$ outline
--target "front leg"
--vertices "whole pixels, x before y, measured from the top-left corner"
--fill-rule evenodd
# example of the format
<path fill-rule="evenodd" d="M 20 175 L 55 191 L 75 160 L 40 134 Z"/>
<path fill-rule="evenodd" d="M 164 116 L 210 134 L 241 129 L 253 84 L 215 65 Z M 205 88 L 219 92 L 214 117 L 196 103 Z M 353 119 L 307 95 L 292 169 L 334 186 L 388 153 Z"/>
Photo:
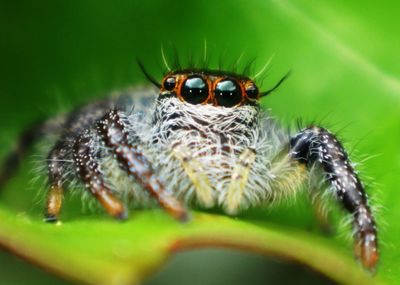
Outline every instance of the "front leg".
<path fill-rule="evenodd" d="M 354 170 L 343 147 L 333 134 L 322 128 L 312 126 L 303 130 L 291 139 L 291 156 L 300 162 L 306 164 L 310 167 L 315 163 L 319 163 L 325 174 L 325 178 L 335 190 L 337 196 L 346 210 L 353 215 L 354 239 L 355 237 L 354 249 L 356 257 L 361 260 L 364 267 L 372 271 L 374 270 L 378 259 L 378 253 L 377 249 L 378 245 L 376 225 L 368 204 L 367 197 L 365 193 L 364 188 L 358 176 Z"/>
<path fill-rule="evenodd" d="M 184 221 L 188 219 L 188 213 L 182 204 L 174 197 L 172 192 L 168 191 L 160 181 L 154 171 L 151 163 L 140 149 L 135 145 L 131 143 L 128 137 L 127 124 L 130 124 L 126 121 L 122 120 L 124 113 L 114 110 L 112 110 L 105 115 L 102 119 L 97 122 L 96 131 L 104 143 L 111 151 L 115 158 L 118 162 L 121 169 L 122 169 L 128 174 L 132 176 L 157 200 L 161 207 L 165 209 L 170 215 L 177 219 Z"/>

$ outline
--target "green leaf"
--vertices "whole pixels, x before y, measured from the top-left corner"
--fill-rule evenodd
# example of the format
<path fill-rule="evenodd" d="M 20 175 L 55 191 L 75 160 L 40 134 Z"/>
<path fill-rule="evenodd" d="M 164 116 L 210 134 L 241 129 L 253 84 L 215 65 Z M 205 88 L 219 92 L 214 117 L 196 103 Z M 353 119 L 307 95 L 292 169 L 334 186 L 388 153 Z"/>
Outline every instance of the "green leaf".
<path fill-rule="evenodd" d="M 270 209 L 251 210 L 236 218 L 200 211 L 193 213 L 193 219 L 186 224 L 176 223 L 160 210 L 135 211 L 127 222 L 119 223 L 101 214 L 80 214 L 80 198 L 66 201 L 62 226 L 46 225 L 41 220 L 42 203 L 35 199 L 37 186 L 29 192 L 32 166 L 28 162 L 0 196 L 0 244 L 35 263 L 73 279 L 92 284 L 118 284 L 139 282 L 157 270 L 174 251 L 207 246 L 222 246 L 286 258 L 305 264 L 340 283 L 353 284 L 400 284 L 400 222 L 400 196 L 398 192 L 400 164 L 400 82 L 398 20 L 396 3 L 367 1 L 360 4 L 347 1 L 326 2 L 277 0 L 273 1 L 221 1 L 210 3 L 206 1 L 154 1 L 147 3 L 127 1 L 114 5 L 92 1 L 70 1 L 59 4 L 49 0 L 42 3 L 25 3 L 22 8 L 13 3 L 4 4 L 5 16 L 0 19 L 6 31 L 0 53 L 3 57 L 0 112 L 3 116 L 2 155 L 10 148 L 18 132 L 39 116 L 38 110 L 44 110 L 42 116 L 60 113 L 59 105 L 75 105 L 105 90 L 111 90 L 142 81 L 139 69 L 134 69 L 134 58 L 140 57 L 158 79 L 162 75 L 155 66 L 162 61 L 159 50 L 162 43 L 172 59 L 173 52 L 168 42 L 174 43 L 183 59 L 188 58 L 192 50 L 196 58 L 202 58 L 204 37 L 207 41 L 211 63 L 215 67 L 221 54 L 227 69 L 244 50 L 243 65 L 254 57 L 259 68 L 274 54 L 273 65 L 260 85 L 266 90 L 291 68 L 293 75 L 279 90 L 263 101 L 264 108 L 272 108 L 273 115 L 290 124 L 297 118 L 317 122 L 340 134 L 355 161 L 365 161 L 357 167 L 366 180 L 373 205 L 377 207 L 381 259 L 376 276 L 372 278 L 362 271 L 352 257 L 351 241 L 339 235 L 351 232 L 347 226 L 333 237 L 320 235 L 307 197 L 299 197 L 296 202 Z"/>
<path fill-rule="evenodd" d="M 23 214 L 17 214 L 2 208 L 0 212 L 0 240 L 2 244 L 16 253 L 40 265 L 73 279 L 90 284 L 132 284 L 142 280 L 166 261 L 169 255 L 181 250 L 212 246 L 233 248 L 286 258 L 305 264 L 329 276 L 340 283 L 357 284 L 381 284 L 361 271 L 350 255 L 341 250 L 337 250 L 334 245 L 326 239 L 317 237 L 303 231 L 268 224 L 237 220 L 225 216 L 200 213 L 194 213 L 191 221 L 186 224 L 178 223 L 158 210 L 137 212 L 128 222 L 120 223 L 105 219 L 89 219 L 85 218 L 56 225 L 47 224 Z"/>

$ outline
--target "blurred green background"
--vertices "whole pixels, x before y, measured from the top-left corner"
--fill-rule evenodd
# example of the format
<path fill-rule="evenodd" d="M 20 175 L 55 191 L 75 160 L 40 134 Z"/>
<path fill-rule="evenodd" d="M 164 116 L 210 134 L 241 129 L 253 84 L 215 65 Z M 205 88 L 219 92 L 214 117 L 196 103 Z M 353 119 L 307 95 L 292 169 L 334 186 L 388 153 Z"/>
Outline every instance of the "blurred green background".
<path fill-rule="evenodd" d="M 104 1 L 2 1 L 0 7 L 0 159 L 10 150 L 18 134 L 35 120 L 57 114 L 92 98 L 96 98 L 111 90 L 146 82 L 135 62 L 139 57 L 156 78 L 161 78 L 163 70 L 160 49 L 163 45 L 168 58 L 173 58 L 175 47 L 183 62 L 202 57 L 205 39 L 212 67 L 217 68 L 220 61 L 228 69 L 243 52 L 243 66 L 254 59 L 254 73 L 274 54 L 268 76 L 259 84 L 266 90 L 290 69 L 294 73 L 280 90 L 263 101 L 263 105 L 288 124 L 301 117 L 306 122 L 317 121 L 338 132 L 355 159 L 365 160 L 360 167 L 363 177 L 372 177 L 375 182 L 369 185 L 368 190 L 381 208 L 378 221 L 383 242 L 382 270 L 390 276 L 393 270 L 389 265 L 399 263 L 398 244 L 399 226 L 392 223 L 400 217 L 399 196 L 395 189 L 399 185 L 400 153 L 397 146 L 400 139 L 400 45 L 398 12 L 400 5 L 393 1 L 296 1 L 245 1 Z M 329 284 L 329 282 L 303 268 L 276 262 L 249 255 L 223 251 L 204 251 L 197 253 L 181 254 L 163 274 L 155 277 L 151 284 L 160 284 L 167 280 L 188 283 L 187 279 L 180 279 L 176 275 L 186 272 L 182 278 L 208 278 L 220 284 L 236 281 L 239 285 L 252 276 L 260 282 L 282 279 L 283 284 L 289 284 L 288 275 L 299 283 Z M 52 284 L 61 281 L 23 263 L 6 253 L 0 253 L 0 268 L 1 284 Z M 271 220 L 305 228 L 309 227 L 311 213 L 301 204 L 291 212 L 272 214 Z M 2 198 L 21 211 L 34 195 L 29 194 L 19 202 L 7 191 Z M 223 269 L 202 271 L 204 266 L 217 267 L 222 265 Z M 239 271 L 243 279 L 235 276 Z"/>

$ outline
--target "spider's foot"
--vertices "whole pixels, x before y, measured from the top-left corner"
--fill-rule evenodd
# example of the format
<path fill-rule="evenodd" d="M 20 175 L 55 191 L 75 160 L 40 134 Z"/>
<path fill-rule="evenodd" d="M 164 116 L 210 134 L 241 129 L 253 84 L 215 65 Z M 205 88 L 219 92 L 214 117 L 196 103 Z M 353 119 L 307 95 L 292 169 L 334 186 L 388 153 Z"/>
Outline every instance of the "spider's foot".
<path fill-rule="evenodd" d="M 379 259 L 379 255 L 377 250 L 377 246 L 376 235 L 373 233 L 367 233 L 362 236 L 360 240 L 356 241 L 354 248 L 355 255 L 357 259 L 361 262 L 362 266 L 370 272 L 373 273 L 375 272 L 377 263 Z"/>
<path fill-rule="evenodd" d="M 167 211 L 172 217 L 181 222 L 184 223 L 189 221 L 191 217 L 189 211 L 187 211 L 184 207 L 180 206 L 181 207 L 176 207 L 172 209 L 166 209 Z"/>
<path fill-rule="evenodd" d="M 127 220 L 129 216 L 128 211 L 125 210 L 121 212 L 114 215 L 114 218 L 121 221 Z"/>
<path fill-rule="evenodd" d="M 212 195 L 212 190 L 211 188 L 207 189 L 208 188 L 203 188 L 202 190 L 196 189 L 199 202 L 202 206 L 206 208 L 210 208 L 214 207 L 215 203 L 214 202 L 214 198 Z"/>
<path fill-rule="evenodd" d="M 58 216 L 57 216 L 53 214 L 45 214 L 45 216 L 43 220 L 44 222 L 49 223 L 54 223 L 54 224 L 58 222 L 59 220 L 58 221 Z"/>
<path fill-rule="evenodd" d="M 45 213 L 44 221 L 50 223 L 56 223 L 58 222 L 58 218 L 61 208 L 63 197 L 63 193 L 64 191 L 61 185 L 56 184 L 51 186 L 47 198 L 47 202 L 46 206 Z"/>
<path fill-rule="evenodd" d="M 187 211 L 185 211 L 177 218 L 180 222 L 185 223 L 190 221 L 191 217 L 190 213 Z"/>

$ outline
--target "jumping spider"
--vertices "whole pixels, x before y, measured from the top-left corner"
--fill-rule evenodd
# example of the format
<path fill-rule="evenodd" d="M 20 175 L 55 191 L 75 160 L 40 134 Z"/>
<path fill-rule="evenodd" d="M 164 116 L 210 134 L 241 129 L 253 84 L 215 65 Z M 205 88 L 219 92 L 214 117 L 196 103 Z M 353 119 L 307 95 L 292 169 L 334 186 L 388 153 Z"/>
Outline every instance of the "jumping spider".
<path fill-rule="evenodd" d="M 50 223 L 58 220 L 65 189 L 73 183 L 78 181 L 91 193 L 111 216 L 120 219 L 127 218 L 127 209 L 122 200 L 127 197 L 143 206 L 154 200 L 173 217 L 180 220 L 187 220 L 188 212 L 186 206 L 195 203 L 205 207 L 220 206 L 229 214 L 234 214 L 243 209 L 271 202 L 294 193 L 317 173 L 310 169 L 319 169 L 330 191 L 336 194 L 337 199 L 352 216 L 354 231 L 354 252 L 365 268 L 373 270 L 378 260 L 376 224 L 370 210 L 364 188 L 342 145 L 333 134 L 326 129 L 314 125 L 304 128 L 292 136 L 265 112 L 260 109 L 260 99 L 278 87 L 283 79 L 268 92 L 260 92 L 254 81 L 245 76 L 229 72 L 201 69 L 176 70 L 168 72 L 160 83 L 150 76 L 141 65 L 144 74 L 159 90 L 157 95 L 153 88 L 137 88 L 121 92 L 110 98 L 85 105 L 64 117 L 44 122 L 21 137 L 19 152 L 23 151 L 36 137 L 50 133 L 56 134 L 58 138 L 48 155 L 47 163 L 49 188 L 45 213 L 45 220 Z M 10 156 L 0 177 L 0 181 L 4 182 L 10 173 L 16 154 Z"/>

